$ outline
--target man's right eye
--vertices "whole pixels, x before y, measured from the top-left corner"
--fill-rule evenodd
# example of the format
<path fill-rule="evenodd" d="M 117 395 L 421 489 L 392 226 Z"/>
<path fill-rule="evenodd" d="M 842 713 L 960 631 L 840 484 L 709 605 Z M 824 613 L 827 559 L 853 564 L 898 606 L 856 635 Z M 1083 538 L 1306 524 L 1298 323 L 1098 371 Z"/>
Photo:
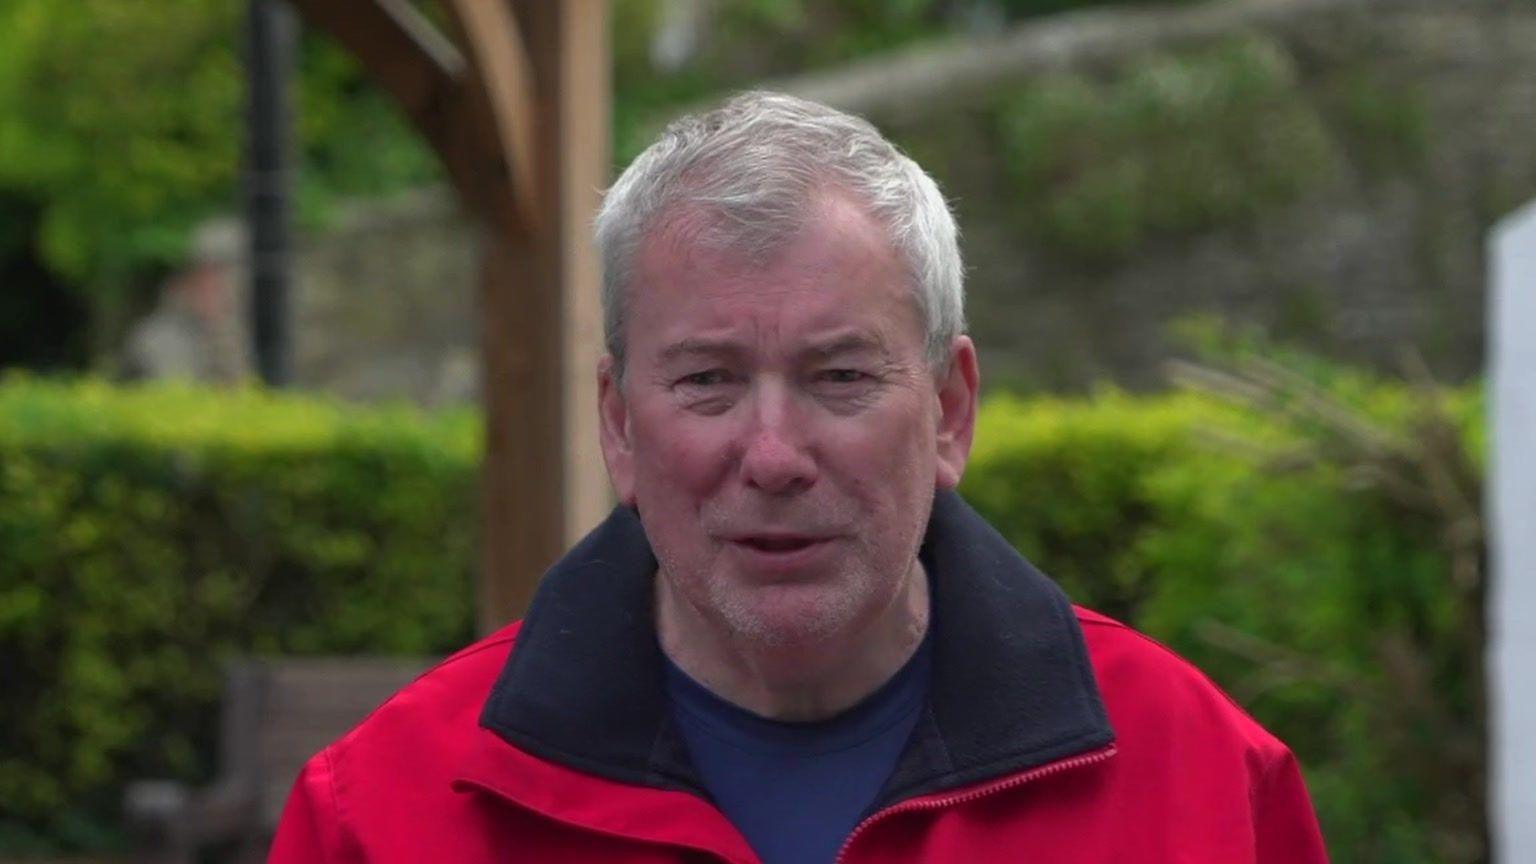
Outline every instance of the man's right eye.
<path fill-rule="evenodd" d="M 726 383 L 728 379 L 727 374 L 724 370 L 715 369 L 711 370 L 693 373 L 684 376 L 677 381 L 677 385 L 699 387 L 715 386 Z"/>

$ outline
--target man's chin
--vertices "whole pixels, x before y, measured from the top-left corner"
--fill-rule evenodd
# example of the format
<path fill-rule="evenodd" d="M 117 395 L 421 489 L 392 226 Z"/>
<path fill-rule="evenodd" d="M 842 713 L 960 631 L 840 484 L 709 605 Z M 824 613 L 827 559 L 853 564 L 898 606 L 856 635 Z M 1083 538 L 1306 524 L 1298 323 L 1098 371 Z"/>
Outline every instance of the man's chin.
<path fill-rule="evenodd" d="M 770 648 L 816 648 L 835 641 L 855 627 L 856 605 L 848 595 L 846 589 L 814 581 L 762 584 L 740 591 L 737 597 L 721 599 L 719 609 L 738 641 Z"/>

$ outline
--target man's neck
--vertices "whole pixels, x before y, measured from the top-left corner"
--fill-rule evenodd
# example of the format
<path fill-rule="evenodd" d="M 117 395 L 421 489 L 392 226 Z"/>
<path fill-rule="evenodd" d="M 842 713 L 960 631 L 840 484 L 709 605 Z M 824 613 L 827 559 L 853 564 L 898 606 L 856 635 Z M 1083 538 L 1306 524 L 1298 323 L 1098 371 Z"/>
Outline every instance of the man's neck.
<path fill-rule="evenodd" d="M 913 655 L 928 630 L 930 606 L 928 579 L 920 563 L 915 561 L 895 600 L 877 619 L 861 630 L 808 644 L 766 645 L 721 632 L 674 592 L 663 577 L 656 580 L 656 617 L 658 634 L 663 651 L 680 669 L 723 699 L 761 716 L 788 721 L 812 721 L 832 717 L 855 705 L 891 678 Z"/>

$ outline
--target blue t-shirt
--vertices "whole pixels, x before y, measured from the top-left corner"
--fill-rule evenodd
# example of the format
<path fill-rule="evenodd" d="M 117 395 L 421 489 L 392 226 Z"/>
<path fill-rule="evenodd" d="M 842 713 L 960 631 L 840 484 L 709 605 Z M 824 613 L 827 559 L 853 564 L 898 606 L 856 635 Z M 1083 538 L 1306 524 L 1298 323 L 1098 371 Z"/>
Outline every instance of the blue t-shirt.
<path fill-rule="evenodd" d="M 667 660 L 665 685 L 674 718 L 707 791 L 766 864 L 810 864 L 833 861 L 845 839 L 861 819 L 892 772 L 926 700 L 931 661 L 926 637 L 912 658 L 891 680 L 853 708 L 829 720 L 803 723 L 774 721 L 744 710 L 711 693 Z"/>

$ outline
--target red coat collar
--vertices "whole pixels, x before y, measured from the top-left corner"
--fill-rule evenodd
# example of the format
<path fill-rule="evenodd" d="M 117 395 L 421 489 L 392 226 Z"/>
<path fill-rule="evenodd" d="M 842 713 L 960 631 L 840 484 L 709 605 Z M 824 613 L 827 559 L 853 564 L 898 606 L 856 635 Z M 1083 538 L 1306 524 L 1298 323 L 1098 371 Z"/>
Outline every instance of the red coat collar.
<path fill-rule="evenodd" d="M 548 572 L 480 717 L 484 741 L 457 784 L 493 789 L 540 810 L 541 795 L 571 796 L 573 783 L 534 783 L 541 772 L 580 773 L 604 796 L 635 787 L 675 794 L 636 803 L 640 823 L 662 825 L 675 808 L 705 808 L 740 842 L 711 805 L 672 725 L 661 687 L 661 657 L 651 618 L 651 586 L 656 564 L 636 513 L 621 507 Z M 1114 740 L 1071 605 L 1057 587 L 1025 561 L 956 494 L 938 494 L 922 552 L 933 581 L 934 668 L 928 709 L 875 807 L 884 807 L 896 801 L 979 783 L 1107 747 Z M 560 813 L 581 813 L 580 802 L 561 801 Z M 612 799 L 598 808 L 613 819 Z M 718 836 L 706 848 L 720 849 Z"/>

